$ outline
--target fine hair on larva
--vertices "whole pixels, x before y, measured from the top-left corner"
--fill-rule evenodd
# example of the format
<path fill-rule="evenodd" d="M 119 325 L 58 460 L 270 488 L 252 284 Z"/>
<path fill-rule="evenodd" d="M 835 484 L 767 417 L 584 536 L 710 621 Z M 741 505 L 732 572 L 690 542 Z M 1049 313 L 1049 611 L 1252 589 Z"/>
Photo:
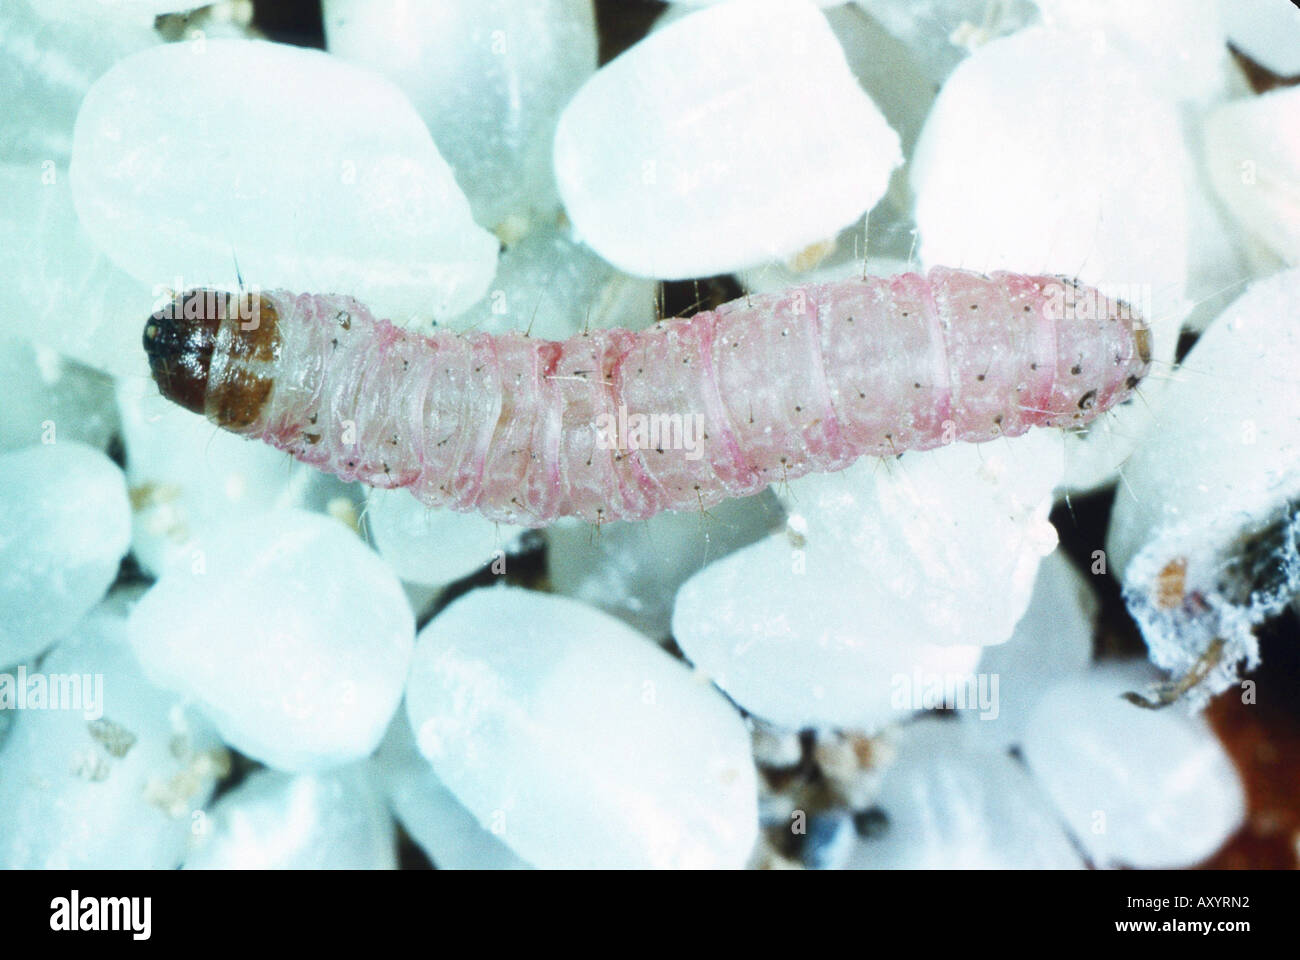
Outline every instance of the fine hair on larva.
<path fill-rule="evenodd" d="M 377 487 L 407 488 L 419 501 L 531 527 L 572 515 L 594 522 L 646 518 L 664 510 L 704 508 L 810 472 L 841 470 L 860 458 L 1019 435 L 1034 427 L 1079 427 L 1127 399 L 1151 366 L 1151 331 L 1127 304 L 1066 278 L 934 268 L 928 273 L 851 279 L 744 297 L 691 316 L 660 321 L 646 331 L 591 330 L 557 343 L 515 334 L 437 332 L 427 337 L 396 327 L 348 296 L 269 292 L 253 295 L 191 289 L 148 318 L 142 339 L 161 393 L 227 430 L 268 443 L 321 470 Z"/>

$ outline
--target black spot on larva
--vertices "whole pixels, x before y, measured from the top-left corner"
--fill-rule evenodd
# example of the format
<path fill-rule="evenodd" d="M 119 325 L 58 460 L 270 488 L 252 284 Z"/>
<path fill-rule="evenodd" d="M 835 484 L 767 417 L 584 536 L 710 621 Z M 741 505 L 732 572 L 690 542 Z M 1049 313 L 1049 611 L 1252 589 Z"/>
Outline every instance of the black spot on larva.
<path fill-rule="evenodd" d="M 1035 362 L 1031 362 L 1030 367 L 1031 370 L 1035 370 L 1035 372 L 1038 368 L 1038 364 Z"/>
<path fill-rule="evenodd" d="M 1132 390 L 1139 384 L 1140 378 L 1136 376 L 1129 376 L 1126 381 L 1125 388 Z"/>
<path fill-rule="evenodd" d="M 986 378 L 985 374 L 982 373 L 977 375 L 976 379 L 980 382 L 984 382 Z"/>
<path fill-rule="evenodd" d="M 1078 406 L 1080 410 L 1089 410 L 1094 406 L 1096 399 L 1097 392 L 1095 389 L 1087 392 L 1078 400 Z"/>
<path fill-rule="evenodd" d="M 1070 371 L 1072 375 L 1077 375 L 1081 374 L 1082 370 L 1081 365 L 1077 364 L 1072 366 Z"/>

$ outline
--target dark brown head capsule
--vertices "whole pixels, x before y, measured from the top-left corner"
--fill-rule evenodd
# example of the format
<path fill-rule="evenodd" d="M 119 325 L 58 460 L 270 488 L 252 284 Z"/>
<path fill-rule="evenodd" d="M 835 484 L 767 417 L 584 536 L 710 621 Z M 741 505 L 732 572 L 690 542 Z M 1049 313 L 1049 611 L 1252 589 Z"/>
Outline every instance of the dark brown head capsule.
<path fill-rule="evenodd" d="M 163 396 L 195 413 L 204 414 L 209 375 L 217 336 L 224 313 L 225 294 L 207 290 L 193 290 L 179 296 L 171 303 L 149 317 L 143 332 L 143 345 L 149 360 L 152 375 Z"/>
<path fill-rule="evenodd" d="M 164 397 L 223 426 L 238 430 L 255 424 L 271 391 L 270 368 L 279 351 L 278 317 L 272 302 L 265 297 L 196 288 L 177 297 L 171 304 L 149 317 L 142 336 L 153 377 Z"/>

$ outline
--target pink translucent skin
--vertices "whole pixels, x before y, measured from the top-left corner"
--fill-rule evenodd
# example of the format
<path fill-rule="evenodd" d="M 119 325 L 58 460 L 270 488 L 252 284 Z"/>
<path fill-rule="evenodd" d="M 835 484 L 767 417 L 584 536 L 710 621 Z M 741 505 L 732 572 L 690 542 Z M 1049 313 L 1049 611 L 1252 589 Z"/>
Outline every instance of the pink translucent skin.
<path fill-rule="evenodd" d="M 593 522 L 644 518 L 669 509 L 697 509 L 814 471 L 840 470 L 859 458 L 1022 434 L 1032 426 L 1080 426 L 1127 398 L 1148 367 L 1147 329 L 1124 305 L 1059 278 L 935 269 L 928 274 L 850 280 L 740 299 L 691 317 L 664 321 L 645 331 L 598 330 L 560 342 L 484 334 L 419 336 L 377 319 L 351 297 L 266 293 L 279 315 L 280 350 L 265 374 L 274 386 L 256 421 L 238 432 L 261 439 L 320 469 L 377 487 L 407 487 L 422 502 L 534 527 L 571 514 Z M 653 417 L 666 427 L 652 447 L 635 450 L 626 434 L 612 442 L 608 425 L 621 421 Z M 693 451 L 669 428 L 672 414 L 701 426 Z M 1099 310 L 1075 309 L 1092 297 Z"/>

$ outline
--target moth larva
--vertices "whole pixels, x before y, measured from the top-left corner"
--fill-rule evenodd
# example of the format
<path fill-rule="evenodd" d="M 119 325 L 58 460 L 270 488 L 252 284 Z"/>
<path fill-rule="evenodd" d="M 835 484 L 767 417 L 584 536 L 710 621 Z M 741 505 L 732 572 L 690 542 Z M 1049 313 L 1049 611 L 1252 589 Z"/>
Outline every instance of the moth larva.
<path fill-rule="evenodd" d="M 999 273 L 989 277 L 938 267 L 928 274 L 856 279 L 739 299 L 693 316 L 662 321 L 646 331 L 594 330 L 558 343 L 511 335 L 436 333 L 428 338 L 394 327 L 349 297 L 271 292 L 256 297 L 192 290 L 149 318 L 143 339 L 162 394 L 231 431 L 269 443 L 320 469 L 378 487 L 408 487 L 420 501 L 533 527 L 570 514 L 593 522 L 644 518 L 666 509 L 693 509 L 756 492 L 770 482 L 846 467 L 860 457 L 1017 435 L 1034 426 L 1079 426 L 1127 398 L 1150 366 L 1150 330 L 1122 303 L 1062 278 Z"/>

